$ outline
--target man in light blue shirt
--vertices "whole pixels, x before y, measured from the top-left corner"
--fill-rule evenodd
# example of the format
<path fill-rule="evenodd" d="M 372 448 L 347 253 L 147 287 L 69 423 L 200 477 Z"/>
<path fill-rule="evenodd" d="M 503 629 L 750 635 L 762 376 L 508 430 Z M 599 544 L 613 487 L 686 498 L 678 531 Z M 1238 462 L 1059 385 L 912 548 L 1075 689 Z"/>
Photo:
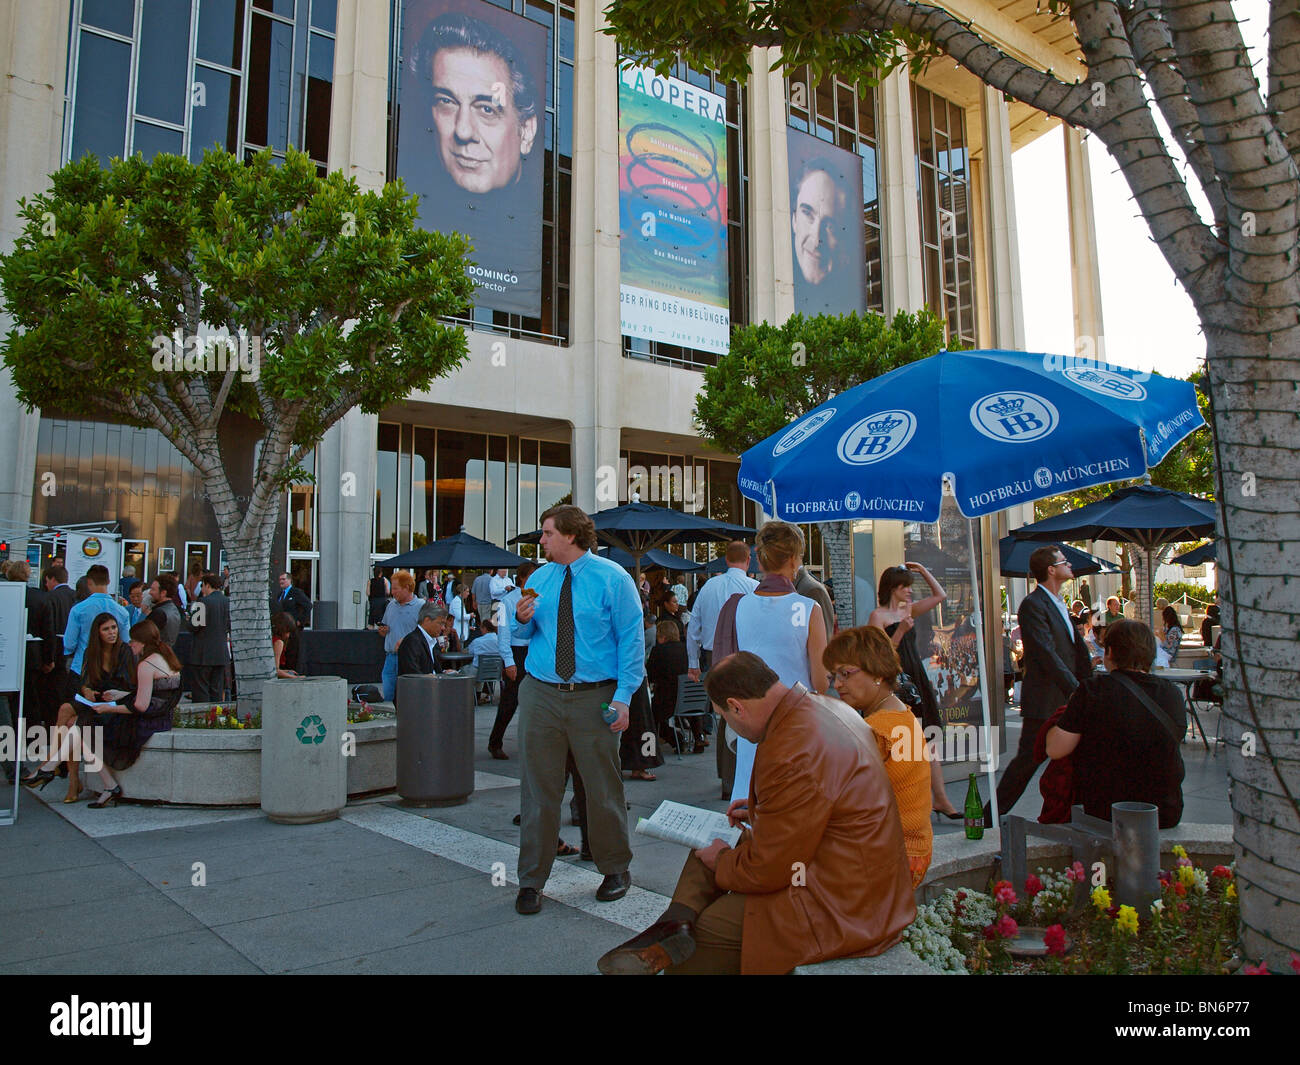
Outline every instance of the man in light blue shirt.
<path fill-rule="evenodd" d="M 701 669 L 707 670 L 711 662 L 714 634 L 718 616 L 723 606 L 734 593 L 746 594 L 754 589 L 758 582 L 745 574 L 750 560 L 750 547 L 742 541 L 734 541 L 728 544 L 725 556 L 727 568 L 723 573 L 708 580 L 699 591 L 688 625 L 686 637 L 689 679 L 699 681 Z"/>
<path fill-rule="evenodd" d="M 391 589 L 393 598 L 387 605 L 377 630 L 384 639 L 385 661 L 381 678 L 381 690 L 385 701 L 394 701 L 398 674 L 397 653 L 398 643 L 416 628 L 420 610 L 425 601 L 416 598 L 414 577 L 409 571 L 399 570 L 391 577 Z"/>
<path fill-rule="evenodd" d="M 80 676 L 94 618 L 102 613 L 110 613 L 118 622 L 120 642 L 129 639 L 130 619 L 127 610 L 106 593 L 110 583 L 109 571 L 102 565 L 96 565 L 87 570 L 86 585 L 91 594 L 71 608 L 63 635 L 64 652 L 72 656 L 69 668 L 77 679 L 73 691 L 80 688 Z"/>
<path fill-rule="evenodd" d="M 551 563 L 531 575 L 527 587 L 538 595 L 519 598 L 512 639 L 529 638 L 528 671 L 519 692 L 522 811 L 517 912 L 532 915 L 540 910 L 540 896 L 554 861 L 564 787 L 566 755 L 571 751 L 586 788 L 586 819 L 592 854 L 604 880 L 595 894 L 599 901 L 613 901 L 625 895 L 632 881 L 627 870 L 631 859 L 620 758 L 620 735 L 629 725 L 629 702 L 645 677 L 641 601 L 630 576 L 618 565 L 593 553 L 596 531 L 590 518 L 577 506 L 560 505 L 542 515 L 541 545 Z M 616 715 L 610 724 L 601 717 L 605 705 Z"/>
<path fill-rule="evenodd" d="M 523 590 L 531 576 L 538 568 L 532 561 L 526 560 L 517 568 L 515 586 L 498 601 L 493 612 L 493 620 L 497 625 L 498 654 L 502 657 L 504 681 L 496 717 L 488 742 L 489 753 L 494 759 L 509 760 L 503 749 L 505 733 L 516 712 L 518 701 L 519 685 L 523 678 L 528 649 L 528 637 L 517 632 L 520 626 L 514 615 Z"/>

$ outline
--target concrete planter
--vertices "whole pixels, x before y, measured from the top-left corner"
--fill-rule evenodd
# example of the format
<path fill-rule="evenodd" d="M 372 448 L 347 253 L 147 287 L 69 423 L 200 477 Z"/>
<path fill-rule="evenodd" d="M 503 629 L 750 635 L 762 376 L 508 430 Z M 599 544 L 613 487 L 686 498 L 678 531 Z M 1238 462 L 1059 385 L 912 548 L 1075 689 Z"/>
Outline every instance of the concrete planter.
<path fill-rule="evenodd" d="M 259 805 L 261 801 L 261 761 L 263 730 L 178 729 L 153 736 L 132 768 L 115 773 L 128 799 L 188 805 L 217 806 Z M 388 718 L 343 726 L 356 738 L 355 754 L 345 759 L 348 797 L 393 790 L 396 778 L 396 720 Z"/>

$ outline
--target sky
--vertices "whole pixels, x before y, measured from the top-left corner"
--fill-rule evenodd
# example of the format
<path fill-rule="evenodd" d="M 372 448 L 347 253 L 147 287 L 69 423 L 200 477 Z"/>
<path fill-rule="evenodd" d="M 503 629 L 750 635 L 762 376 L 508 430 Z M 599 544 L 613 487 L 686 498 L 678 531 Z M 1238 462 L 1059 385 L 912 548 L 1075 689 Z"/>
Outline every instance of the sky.
<path fill-rule="evenodd" d="M 1099 139 L 1087 138 L 1094 200 L 1106 359 L 1111 363 L 1183 378 L 1200 367 L 1206 348 L 1193 306 L 1156 247 L 1119 170 Z M 1063 133 L 1059 127 L 1012 155 L 1027 350 L 1062 354 L 1075 353 L 1064 160 Z M 1264 52 L 1268 13 L 1268 0 L 1232 0 L 1259 79 L 1265 85 Z M 1209 217 L 1206 201 L 1193 180 L 1191 189 L 1204 219 Z"/>

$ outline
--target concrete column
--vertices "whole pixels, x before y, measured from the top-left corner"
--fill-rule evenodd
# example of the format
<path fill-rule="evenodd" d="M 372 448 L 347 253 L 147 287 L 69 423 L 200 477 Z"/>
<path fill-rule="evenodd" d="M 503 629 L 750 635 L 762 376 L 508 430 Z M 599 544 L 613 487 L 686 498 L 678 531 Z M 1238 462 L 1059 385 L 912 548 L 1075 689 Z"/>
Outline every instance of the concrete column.
<path fill-rule="evenodd" d="M 623 371 L 619 292 L 620 269 L 618 171 L 617 47 L 613 39 L 599 32 L 606 24 L 598 0 L 577 0 L 576 26 L 592 28 L 576 35 L 574 95 L 571 291 L 575 294 L 572 323 L 572 367 L 573 428 L 572 445 L 573 502 L 587 510 L 595 509 L 598 471 L 602 465 L 617 469 L 621 436 L 619 394 Z"/>
<path fill-rule="evenodd" d="M 1008 110 L 1001 91 L 985 86 L 981 90 L 981 115 L 983 122 L 984 168 L 984 202 L 987 220 L 986 239 L 988 254 L 984 264 L 989 271 L 990 285 L 991 336 L 993 343 L 1002 348 L 1024 350 L 1025 336 L 1022 308 Z"/>
<path fill-rule="evenodd" d="M 751 57 L 751 68 L 754 72 L 749 81 L 749 152 L 750 198 L 749 205 L 751 284 L 751 321 L 782 323 L 794 312 L 794 292 L 786 146 L 785 84 L 783 72 L 769 70 L 778 53 L 775 49 L 754 48 Z"/>
<path fill-rule="evenodd" d="M 35 196 L 49 187 L 48 177 L 61 163 L 68 24 L 68 0 L 31 5 L 18 0 L 0 0 L 0 54 L 4 77 L 0 78 L 0 143 L 10 149 L 0 154 L 0 251 L 10 252 L 24 225 L 17 215 L 19 198 Z M 28 413 L 16 398 L 9 370 L 0 368 L 0 452 L 6 459 L 0 466 L 0 522 L 23 526 L 29 522 L 35 470 L 39 412 Z M 26 537 L 11 537 L 11 557 L 23 558 Z M 11 317 L 0 313 L 0 336 L 14 327 Z"/>
<path fill-rule="evenodd" d="M 883 270 L 885 278 L 885 312 L 890 317 L 900 310 L 914 312 L 925 306 L 919 203 L 916 179 L 915 139 L 910 82 L 906 67 L 900 67 L 881 82 L 878 91 L 880 118 L 879 143 L 883 172 L 880 176 L 882 208 Z"/>
<path fill-rule="evenodd" d="M 1063 127 L 1067 192 L 1073 307 L 1077 354 L 1104 360 L 1104 335 L 1097 241 L 1087 141 L 1081 131 L 1068 127 Z"/>
<path fill-rule="evenodd" d="M 369 573 L 376 470 L 377 417 L 353 408 L 327 432 L 317 449 L 317 505 L 320 599 L 338 602 L 340 628 L 364 627 L 364 592 Z M 363 190 L 380 190 L 385 182 L 388 43 L 388 6 L 385 0 L 339 0 L 328 167 L 356 180 Z M 361 607 L 353 603 L 354 592 L 362 596 Z"/>

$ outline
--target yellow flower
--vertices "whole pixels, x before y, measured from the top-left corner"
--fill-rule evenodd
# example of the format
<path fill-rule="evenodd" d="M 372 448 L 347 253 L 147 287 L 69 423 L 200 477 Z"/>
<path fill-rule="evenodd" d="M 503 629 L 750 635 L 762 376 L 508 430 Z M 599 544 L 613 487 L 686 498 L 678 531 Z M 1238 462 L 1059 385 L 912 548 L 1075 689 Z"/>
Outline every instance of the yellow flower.
<path fill-rule="evenodd" d="M 1131 905 L 1120 905 L 1116 919 L 1116 929 L 1120 932 L 1132 935 L 1136 935 L 1138 931 L 1138 913 Z"/>
<path fill-rule="evenodd" d="M 1235 883 L 1229 883 L 1225 891 L 1225 898 L 1230 899 L 1235 899 L 1237 896 L 1237 892 Z"/>
<path fill-rule="evenodd" d="M 1172 850 L 1173 855 L 1177 858 L 1189 858 L 1188 853 L 1182 845 L 1175 845 Z"/>
<path fill-rule="evenodd" d="M 1103 887 L 1095 887 L 1091 893 L 1091 899 L 1092 903 L 1097 910 L 1103 912 L 1111 907 L 1112 901 L 1109 891 Z"/>
<path fill-rule="evenodd" d="M 1196 871 L 1194 867 L 1190 866 L 1179 866 L 1177 872 L 1179 882 L 1186 888 L 1192 888 L 1196 881 Z"/>

